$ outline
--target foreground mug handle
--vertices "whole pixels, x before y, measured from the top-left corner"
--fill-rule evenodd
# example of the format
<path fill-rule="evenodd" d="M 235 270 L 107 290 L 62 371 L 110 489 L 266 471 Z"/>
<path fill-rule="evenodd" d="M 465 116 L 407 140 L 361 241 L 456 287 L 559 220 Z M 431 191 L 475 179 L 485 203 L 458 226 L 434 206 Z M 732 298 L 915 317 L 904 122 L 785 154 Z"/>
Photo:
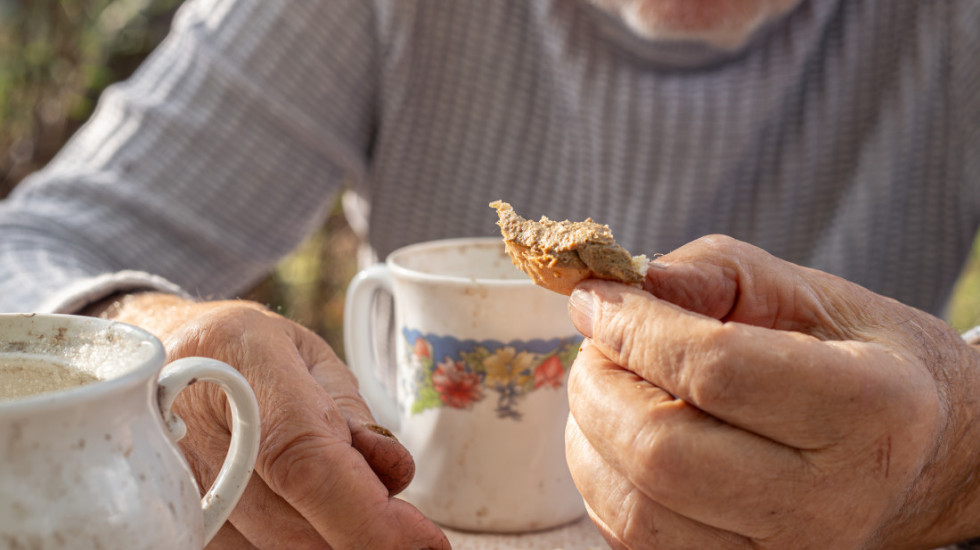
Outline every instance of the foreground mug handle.
<path fill-rule="evenodd" d="M 218 384 L 227 396 L 232 415 L 231 440 L 225 460 L 214 482 L 202 499 L 201 504 L 204 520 L 204 545 L 210 541 L 227 519 L 243 493 L 252 474 L 259 447 L 260 429 L 259 409 L 254 393 L 245 378 L 235 369 L 221 361 L 199 357 L 189 357 L 174 361 L 166 366 L 159 377 L 157 398 L 159 408 L 173 442 L 179 441 L 186 434 L 186 426 L 171 410 L 174 400 L 181 391 L 194 383 L 205 381 Z"/>
<path fill-rule="evenodd" d="M 400 425 L 400 417 L 397 405 L 375 374 L 374 368 L 376 352 L 371 330 L 371 319 L 375 295 L 381 289 L 393 294 L 393 282 L 389 268 L 383 262 L 367 268 L 356 275 L 348 286 L 345 303 L 343 328 L 345 351 L 348 364 L 358 380 L 361 393 L 379 423 L 397 432 Z"/>

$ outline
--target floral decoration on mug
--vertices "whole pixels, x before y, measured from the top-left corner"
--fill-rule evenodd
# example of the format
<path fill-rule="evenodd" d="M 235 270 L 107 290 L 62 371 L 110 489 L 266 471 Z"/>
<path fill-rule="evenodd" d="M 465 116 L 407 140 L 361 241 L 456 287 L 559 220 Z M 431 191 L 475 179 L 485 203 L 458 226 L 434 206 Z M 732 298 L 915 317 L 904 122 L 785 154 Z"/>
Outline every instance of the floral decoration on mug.
<path fill-rule="evenodd" d="M 413 415 L 430 408 L 445 407 L 468 409 L 491 393 L 497 394 L 496 411 L 499 417 L 519 420 L 522 414 L 516 409 L 519 399 L 532 392 L 544 389 L 559 390 L 582 342 L 581 336 L 541 340 L 503 342 L 492 340 L 482 341 L 460 340 L 450 336 L 436 336 L 405 328 L 402 332 L 407 341 L 407 359 L 414 368 L 415 376 L 411 409 Z"/>

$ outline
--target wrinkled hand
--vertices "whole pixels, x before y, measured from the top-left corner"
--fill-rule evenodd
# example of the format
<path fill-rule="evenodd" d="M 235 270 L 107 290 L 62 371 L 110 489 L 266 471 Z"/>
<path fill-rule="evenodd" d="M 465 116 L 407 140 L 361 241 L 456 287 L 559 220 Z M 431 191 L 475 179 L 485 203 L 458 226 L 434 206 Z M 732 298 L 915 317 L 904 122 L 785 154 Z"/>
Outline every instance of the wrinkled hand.
<path fill-rule="evenodd" d="M 358 393 L 355 378 L 324 341 L 308 330 L 250 301 L 228 301 L 197 303 L 166 295 L 149 293 L 127 296 L 112 318 L 146 328 L 163 341 L 170 361 L 187 356 L 206 356 L 224 361 L 239 369 L 252 386 L 260 406 L 262 431 L 260 447 L 254 475 L 233 514 L 208 548 L 291 548 L 381 548 L 390 549 L 449 548 L 445 535 L 412 506 L 392 496 L 405 487 L 414 474 L 414 464 L 407 450 L 377 427 Z M 194 384 L 182 393 L 173 408 L 189 428 L 180 444 L 202 488 L 210 486 L 219 471 L 230 441 L 230 413 L 223 394 L 214 384 Z"/>
<path fill-rule="evenodd" d="M 587 503 L 591 517 L 614 548 L 813 549 L 930 548 L 980 535 L 980 363 L 977 352 L 940 320 L 835 277 L 781 261 L 749 245 L 722 237 L 707 237 L 663 257 L 649 270 L 644 291 L 612 283 L 591 280 L 578 286 L 569 303 L 575 324 L 589 339 L 571 370 L 569 385 L 571 416 L 565 436 L 571 472 Z"/>

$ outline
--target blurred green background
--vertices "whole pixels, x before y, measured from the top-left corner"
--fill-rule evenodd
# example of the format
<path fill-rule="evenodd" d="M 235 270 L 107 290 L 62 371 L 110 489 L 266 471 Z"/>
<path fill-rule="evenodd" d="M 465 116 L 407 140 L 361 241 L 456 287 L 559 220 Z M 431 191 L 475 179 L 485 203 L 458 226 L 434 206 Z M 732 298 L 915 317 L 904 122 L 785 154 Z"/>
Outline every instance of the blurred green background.
<path fill-rule="evenodd" d="M 103 88 L 115 81 L 126 78 L 165 35 L 180 0 L 0 0 L 0 196 L 4 196 L 26 175 L 44 165 L 88 116 Z M 321 334 L 342 354 L 340 332 L 344 288 L 356 268 L 350 260 L 338 263 L 337 258 L 353 258 L 356 242 L 337 207 L 324 226 L 245 297 L 262 302 Z M 971 259 L 956 290 L 948 315 L 949 322 L 960 331 L 980 323 L 980 262 Z M 975 247 L 974 258 L 979 258 L 980 247 Z"/>
<path fill-rule="evenodd" d="M 27 174 L 45 165 L 77 128 L 87 119 L 105 86 L 127 77 L 164 37 L 180 0 L 0 0 L 0 197 L 4 196 Z M 323 335 L 338 353 L 342 353 L 341 325 L 344 289 L 355 271 L 356 240 L 336 206 L 322 228 L 245 297 L 266 303 L 278 311 Z"/>

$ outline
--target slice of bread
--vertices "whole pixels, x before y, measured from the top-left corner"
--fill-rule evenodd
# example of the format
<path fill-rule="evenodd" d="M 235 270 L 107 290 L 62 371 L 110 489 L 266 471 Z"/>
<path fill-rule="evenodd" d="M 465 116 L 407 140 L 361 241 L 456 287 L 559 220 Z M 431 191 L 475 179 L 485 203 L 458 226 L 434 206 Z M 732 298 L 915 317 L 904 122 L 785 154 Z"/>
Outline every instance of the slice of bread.
<path fill-rule="evenodd" d="M 515 266 L 525 272 L 537 285 L 568 296 L 577 284 L 585 279 L 594 278 L 617 281 L 639 287 L 645 276 L 649 262 L 646 256 L 631 256 L 629 252 L 616 243 L 608 226 L 594 222 L 591 218 L 581 222 L 553 221 L 544 216 L 537 222 L 520 217 L 509 204 L 498 200 L 490 204 L 498 213 L 498 225 L 504 238 L 505 246 Z"/>

